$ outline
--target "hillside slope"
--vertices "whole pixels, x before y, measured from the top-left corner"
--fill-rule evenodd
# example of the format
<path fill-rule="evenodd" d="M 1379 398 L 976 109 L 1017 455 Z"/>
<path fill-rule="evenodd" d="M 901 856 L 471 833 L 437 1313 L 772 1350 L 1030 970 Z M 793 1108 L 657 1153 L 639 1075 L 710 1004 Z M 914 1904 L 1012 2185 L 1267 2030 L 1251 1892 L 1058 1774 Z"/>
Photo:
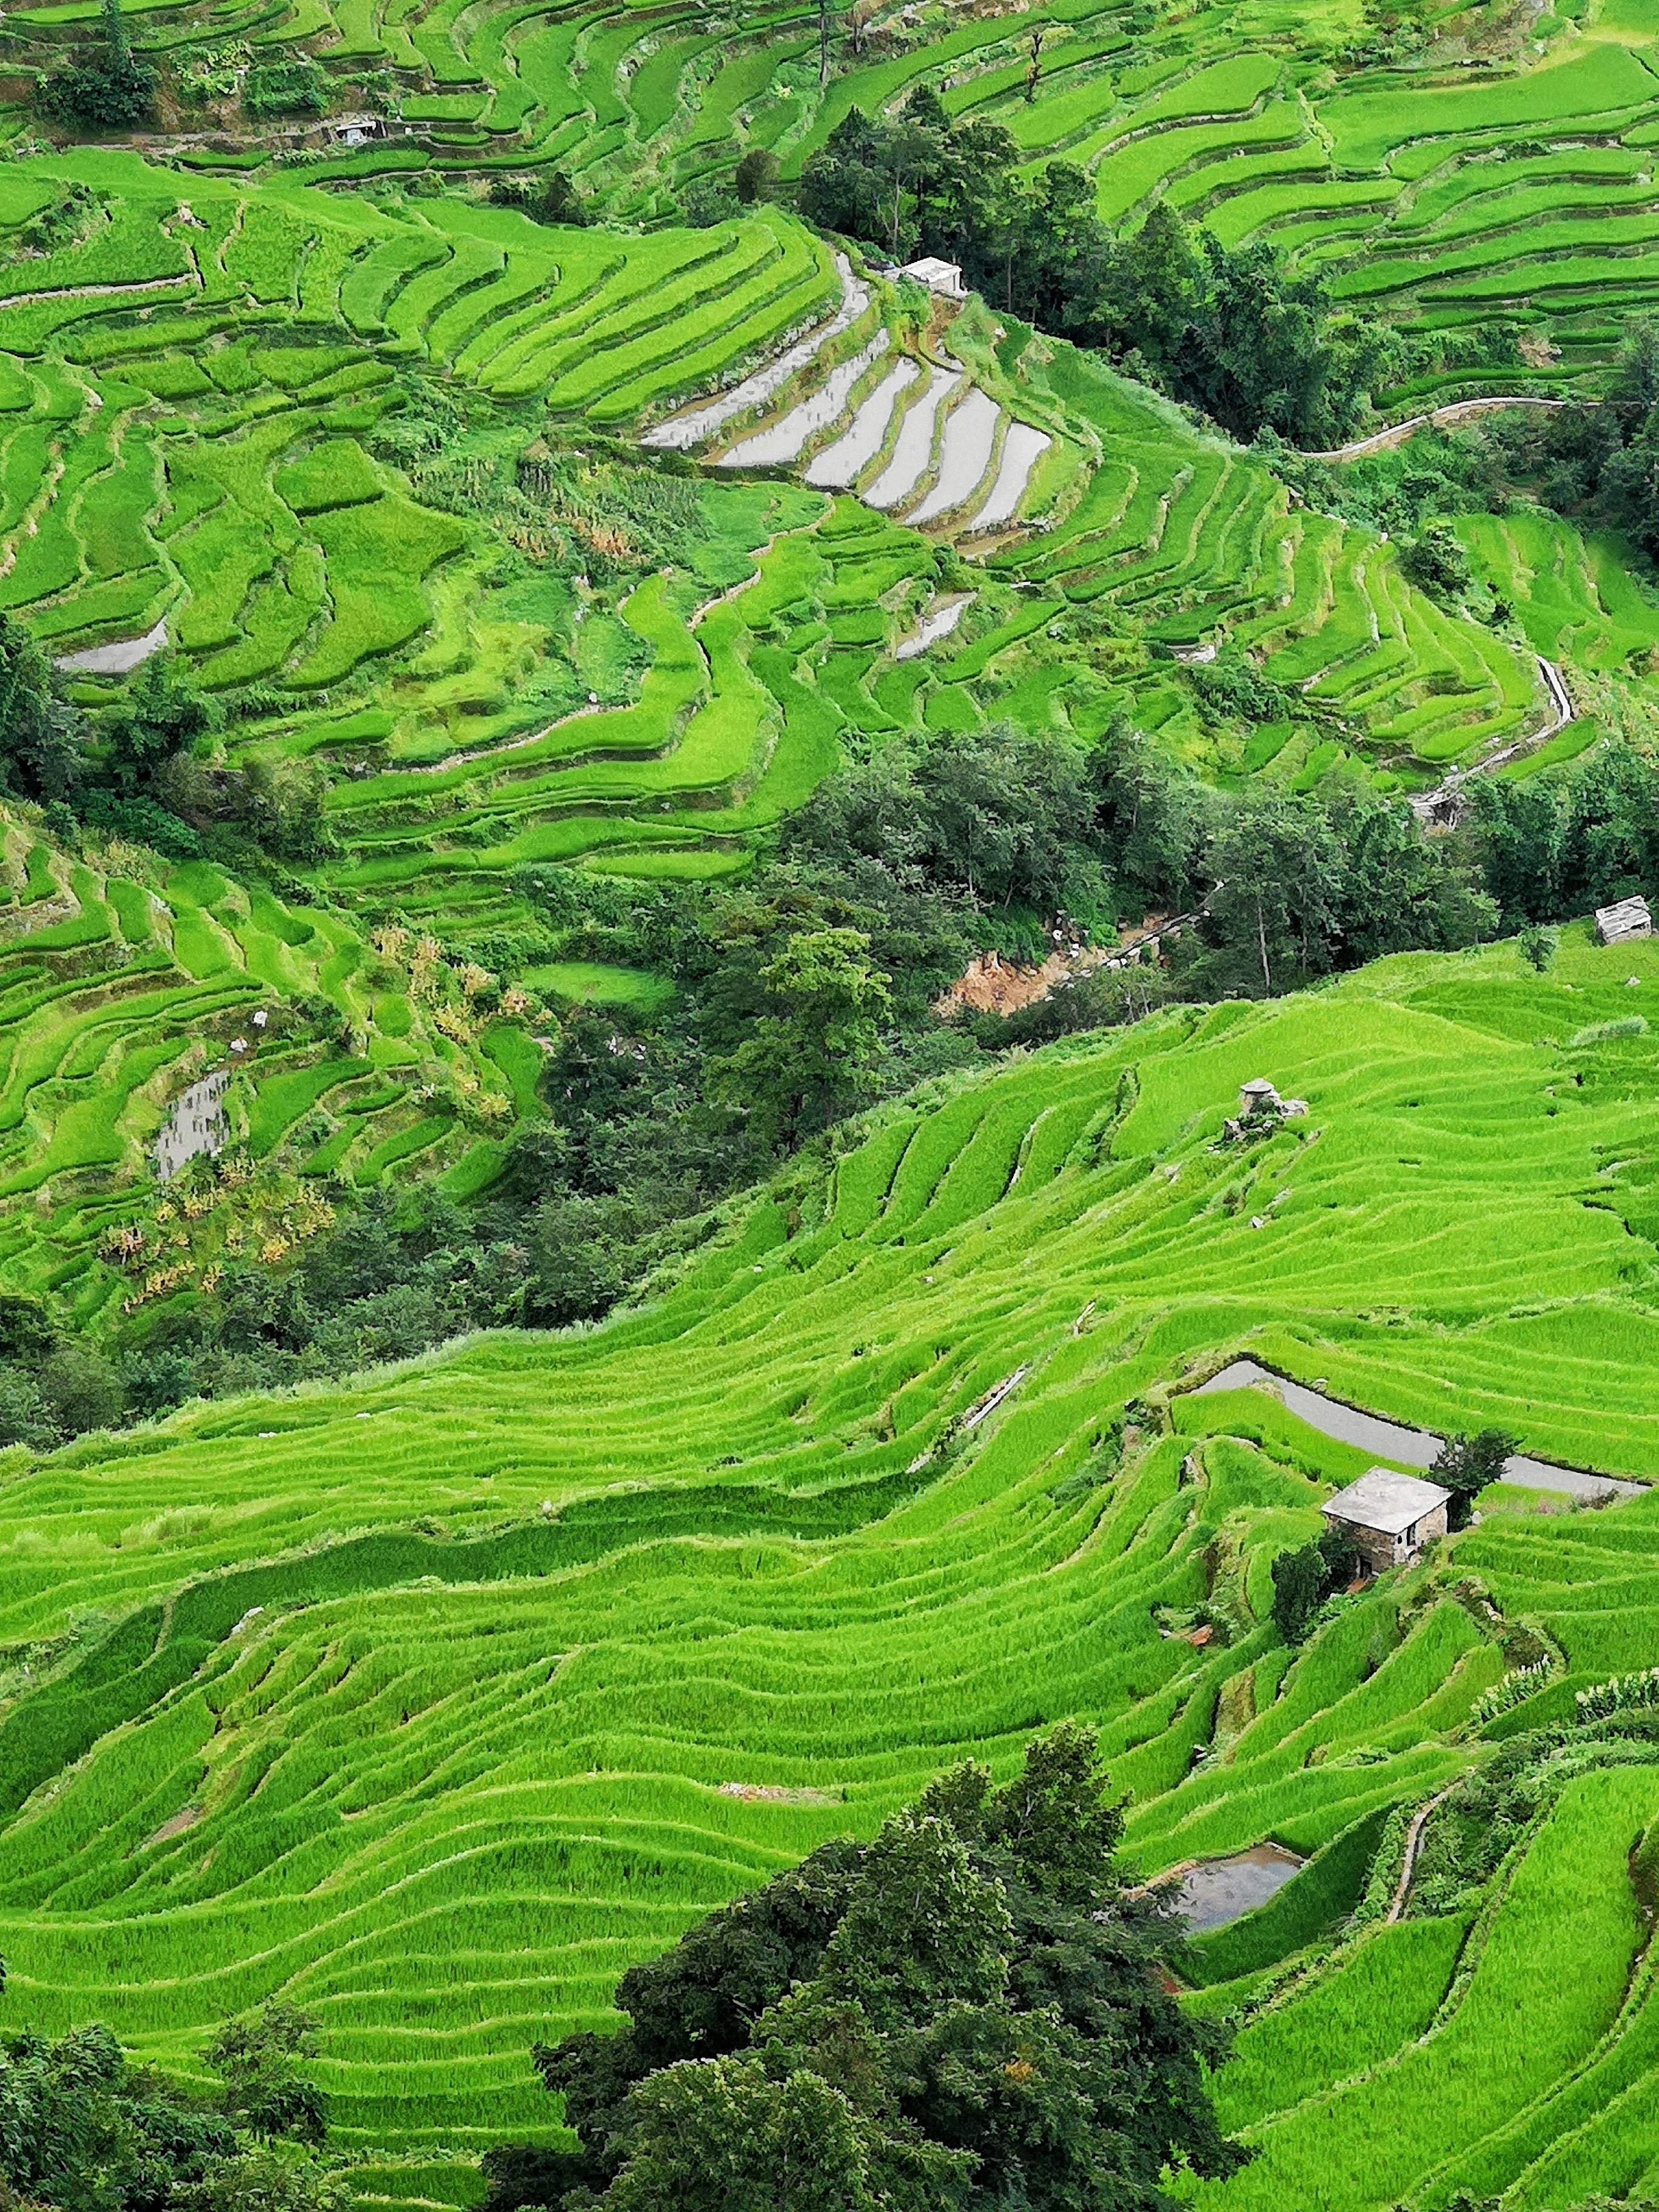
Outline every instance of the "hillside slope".
<path fill-rule="evenodd" d="M 325 2077 L 348 2140 L 462 2148 L 549 2124 L 525 2054 L 534 2036 L 602 2017 L 614 1976 L 714 1903 L 842 1829 L 867 1832 L 927 1774 L 969 1751 L 1005 1768 L 1032 1727 L 1072 1713 L 1099 1721 L 1145 1871 L 1275 1837 L 1306 1852 L 1389 1805 L 1422 1798 L 1485 1756 L 1466 1729 L 1475 1698 L 1505 1671 L 1504 1629 L 1420 1573 L 1345 1611 L 1292 1665 L 1264 1616 L 1270 1552 L 1315 1529 L 1320 1486 L 1365 1464 L 1256 1393 L 1170 1398 L 1238 1346 L 1352 1401 L 1424 1425 L 1506 1424 L 1535 1452 L 1644 1478 L 1656 1474 L 1653 1042 L 1632 1017 L 1659 988 L 1659 948 L 1598 951 L 1575 935 L 1545 978 L 1503 945 L 1458 958 L 1406 957 L 1278 1005 L 1188 1008 L 883 1112 L 833 1164 L 758 1203 L 656 1304 L 572 1340 L 486 1338 L 351 1386 L 216 1405 L 10 1468 L 0 1489 L 9 1708 L 1 1724 L 0 1946 L 14 1971 L 8 2008 L 45 2028 L 91 2014 L 188 2071 L 212 2021 L 283 1989 L 325 2021 Z M 1498 1508 L 1449 1551 L 1556 1647 L 1569 1685 L 1659 1661 L 1659 1592 L 1645 1577 L 1659 1511 L 1645 1499 L 1565 1522 Z M 1614 1858 L 1659 1808 L 1642 1774 L 1562 1800 L 1566 1874 L 1547 1854 L 1512 1887 L 1572 1881 L 1579 1824 Z M 1242 1081 L 1261 1073 L 1310 1103 L 1309 1116 L 1243 1152 L 1217 1141 Z M 1535 2094 L 1553 2089 L 1613 2022 L 1615 1989 L 1539 2049 Z M 1209 1595 L 1234 1626 L 1209 1648 L 1161 1633 L 1153 1607 L 1189 1608 Z M 1440 2155 L 1425 2137 L 1386 2185 L 1392 2203 Z M 1257 2203 L 1264 2163 L 1224 2191 Z M 1628 1905 L 1608 1942 L 1637 1942 Z"/>

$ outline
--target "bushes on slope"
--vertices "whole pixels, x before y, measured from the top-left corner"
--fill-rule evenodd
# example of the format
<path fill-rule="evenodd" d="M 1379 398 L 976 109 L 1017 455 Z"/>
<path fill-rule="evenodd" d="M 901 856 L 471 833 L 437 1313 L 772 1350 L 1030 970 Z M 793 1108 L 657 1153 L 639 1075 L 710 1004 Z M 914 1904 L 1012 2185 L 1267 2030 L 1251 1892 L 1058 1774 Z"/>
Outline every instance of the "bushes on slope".
<path fill-rule="evenodd" d="M 345 2212 L 351 2191 L 304 2146 L 321 2141 L 324 2110 L 319 2093 L 295 2069 L 295 2059 L 314 2047 L 314 2024 L 308 2014 L 279 2001 L 245 2021 L 227 2023 L 206 2056 L 227 2082 L 220 2112 L 182 2094 L 153 2072 L 131 2065 L 107 2026 L 88 2022 L 52 2043 L 27 2033 L 9 2037 L 0 2051 L 0 2199 L 10 2204 L 12 2191 L 52 2212 Z"/>
<path fill-rule="evenodd" d="M 866 239 L 902 260 L 920 252 L 947 255 L 994 302 L 1043 329 L 1101 349 L 1246 439 L 1265 426 L 1310 448 L 1335 445 L 1398 349 L 1380 324 L 1338 318 L 1319 278 L 1290 272 L 1272 246 L 1259 240 L 1231 249 L 1158 201 L 1135 232 L 1115 233 L 1094 214 L 1095 184 L 1079 168 L 1057 161 L 1028 179 L 1015 141 L 999 125 L 974 118 L 952 124 L 935 92 L 920 87 L 895 116 L 867 118 L 854 107 L 803 167 L 800 196 L 804 212 L 827 228 Z"/>
<path fill-rule="evenodd" d="M 1244 2155 L 1217 2130 L 1198 2064 L 1222 2047 L 1173 2006 L 1158 1972 L 1170 1928 L 1158 1901 L 1125 1894 L 1111 1856 L 1122 1830 L 1089 1730 L 1065 1725 L 1029 1746 L 1023 1770 L 1000 1790 L 975 1765 L 954 1769 L 888 1821 L 869 1846 L 838 1842 L 692 1929 L 674 1951 L 625 1975 L 617 1996 L 631 2024 L 613 2038 L 577 2034 L 535 2057 L 580 2137 L 577 2152 L 499 2151 L 488 2155 L 491 2212 L 558 2202 L 567 2190 L 601 2190 L 609 2212 L 778 2201 L 848 2206 L 909 2201 L 1053 2208 L 1118 2197 L 1154 2206 L 1164 2163 L 1179 2157 L 1200 2175 L 1224 2176 Z"/>
<path fill-rule="evenodd" d="M 155 70 L 133 55 L 122 18 L 119 0 L 104 0 L 104 51 L 101 56 L 40 79 L 37 101 L 46 114 L 100 130 L 121 129 L 144 119 L 150 112 L 157 82 Z"/>

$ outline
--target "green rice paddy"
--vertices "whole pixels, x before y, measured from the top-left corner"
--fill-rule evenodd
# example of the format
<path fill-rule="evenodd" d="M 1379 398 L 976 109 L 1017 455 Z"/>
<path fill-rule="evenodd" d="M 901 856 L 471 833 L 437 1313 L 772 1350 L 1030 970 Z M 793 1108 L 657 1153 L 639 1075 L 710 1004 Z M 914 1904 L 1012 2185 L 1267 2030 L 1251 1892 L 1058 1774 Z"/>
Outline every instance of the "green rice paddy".
<path fill-rule="evenodd" d="M 1226 2183 L 1175 2185 L 1204 2211 L 1439 2212 L 1462 2191 L 1529 2212 L 1659 2190 L 1655 1968 L 1629 1858 L 1659 1821 L 1659 1770 L 1583 1738 L 1478 1883 L 1427 1885 L 1385 1919 L 1405 1817 L 1613 1676 L 1659 1663 L 1659 1510 L 1648 1497 L 1596 1512 L 1504 1485 L 1425 1565 L 1340 1600 L 1298 1651 L 1270 1626 L 1271 1564 L 1369 1459 L 1301 1425 L 1267 1390 L 1188 1395 L 1238 1351 L 1358 1406 L 1432 1428 L 1504 1425 L 1540 1456 L 1656 1482 L 1659 951 L 1596 949 L 1577 927 L 1541 975 L 1510 945 L 1393 960 L 1299 999 L 1181 1009 L 929 1087 L 836 1133 L 827 1160 L 746 1202 L 640 1307 L 581 1334 L 484 1336 L 349 1383 L 222 1401 L 41 1458 L 0 1453 L 0 2027 L 106 2019 L 132 2048 L 193 2080 L 216 2023 L 279 1992 L 310 2007 L 362 2212 L 476 2202 L 479 2150 L 553 2125 L 529 2045 L 608 2019 L 617 1976 L 708 1910 L 841 1832 L 866 1834 L 955 1758 L 1012 1769 L 1033 1729 L 1067 1716 L 1097 1724 L 1145 1877 L 1273 1839 L 1310 1861 L 1271 1905 L 1192 1948 L 1188 2002 L 1242 2023 L 1217 2104 L 1259 2157 Z M 1527 340 L 1518 360 L 1468 347 L 1375 398 L 1384 416 L 1480 393 L 1596 394 L 1626 316 L 1659 307 L 1657 16 L 1637 0 L 1560 8 L 1517 46 L 1459 9 L 1391 45 L 1357 7 L 1158 9 L 1066 0 L 911 22 L 818 82 L 816 16 L 793 10 L 281 0 L 238 29 L 218 9 L 128 0 L 136 43 L 177 57 L 233 36 L 314 52 L 349 99 L 386 94 L 390 135 L 362 146 L 40 149 L 0 107 L 0 604 L 61 656 L 165 629 L 226 719 L 230 765 L 323 776 L 326 856 L 254 877 L 90 835 L 71 853 L 29 806 L 0 809 L 0 1288 L 46 1297 L 79 1327 L 212 1287 L 228 1258 L 283 1262 L 360 1191 L 430 1177 L 457 1199 L 486 1188 L 514 1123 L 537 1117 L 545 1040 L 573 1007 L 673 1018 L 661 977 L 538 946 L 527 865 L 695 887 L 737 874 L 826 774 L 911 736 L 1008 720 L 1092 742 L 1122 714 L 1217 782 L 1310 787 L 1332 769 L 1407 794 L 1489 758 L 1526 780 L 1650 717 L 1659 608 L 1626 544 L 1522 500 L 1455 522 L 1492 620 L 1429 597 L 1382 532 L 1294 498 L 1267 463 L 1091 359 L 972 301 L 944 335 L 877 274 L 827 350 L 684 459 L 640 443 L 666 416 L 732 390 L 848 299 L 831 243 L 769 204 L 694 228 L 679 210 L 740 148 L 772 149 L 788 179 L 851 107 L 890 109 L 918 85 L 1012 133 L 1029 168 L 1071 162 L 1114 222 L 1167 200 L 1231 245 L 1271 243 L 1358 315 L 1455 338 L 1500 318 Z M 789 467 L 721 471 L 720 457 L 845 368 L 859 405 L 899 357 L 944 366 L 1048 441 L 1006 527 L 907 526 L 939 459 L 890 514 L 801 481 L 844 424 L 819 427 Z M 224 1064 L 233 1171 L 157 1188 L 149 1158 L 179 1091 Z M 1249 735 L 1216 723 L 1182 661 L 1242 653 L 1281 702 Z M 604 220 L 550 227 L 487 198 L 489 179 L 562 168 Z M 1311 1110 L 1248 1150 L 1218 1143 L 1243 1081 L 1263 1073 Z M 94 0 L 7 15 L 31 66 L 94 23 Z M 935 596 L 971 592 L 966 616 L 925 655 L 897 659 Z M 1565 670 L 1579 712 L 1554 734 L 1539 656 Z M 1531 1693 L 1504 1711 L 1486 1694 L 1542 1657 Z M 120 685 L 82 667 L 66 680 L 92 711 Z M 918 374 L 859 481 L 892 459 Z"/>
<path fill-rule="evenodd" d="M 1273 1838 L 1318 1859 L 1319 1889 L 1232 1930 L 1203 2003 L 1236 2002 L 1290 1954 L 1303 1966 L 1247 2030 L 1218 2094 L 1263 2156 L 1202 2201 L 1283 2203 L 1316 2165 L 1342 2204 L 1389 2206 L 1455 2167 L 1541 2205 L 1568 2156 L 1583 2188 L 1630 2185 L 1656 2154 L 1643 2132 L 1601 2124 L 1601 2101 L 1650 2081 L 1644 1934 L 1622 1870 L 1632 1838 L 1659 1814 L 1654 1769 L 1583 1773 L 1522 1838 L 1480 1910 L 1334 1939 L 1392 1805 L 1417 1803 L 1492 1754 L 1475 1708 L 1522 1626 L 1559 1656 L 1540 1704 L 1659 1656 L 1648 1502 L 1553 1520 L 1498 1503 L 1433 1564 L 1350 1601 L 1298 1656 L 1265 1624 L 1267 1562 L 1365 1458 L 1304 1428 L 1265 1393 L 1180 1395 L 1239 1347 L 1338 1395 L 1408 1421 L 1507 1424 L 1534 1450 L 1646 1479 L 1659 1473 L 1645 1158 L 1654 1140 L 1650 1038 L 1567 1042 L 1659 985 L 1659 953 L 1595 950 L 1577 933 L 1541 978 L 1510 948 L 1398 959 L 1310 998 L 1181 1012 L 886 1109 L 849 1138 L 793 1213 L 763 1199 L 657 1303 L 571 1341 L 489 1337 L 354 1384 L 190 1409 L 160 1427 L 15 1466 L 0 1494 L 0 1628 L 13 1651 L 68 1650 L 1 1722 L 0 1931 L 16 2002 L 46 2027 L 92 2013 L 188 2075 L 211 2022 L 282 1989 L 316 2008 L 343 2139 L 442 2159 L 547 2124 L 529 2041 L 604 2017 L 616 1972 L 705 1910 L 832 1833 L 868 1832 L 936 1766 L 969 1752 L 1007 1767 L 1031 1728 L 1066 1714 L 1094 1719 L 1132 1805 L 1127 1850 L 1145 1874 Z M 1244 1156 L 1212 1146 L 1243 1079 L 1266 1071 L 1311 1113 Z M 1201 1650 L 1159 1622 L 1200 1603 L 1223 1628 Z M 1017 1369 L 1024 1379 L 988 1420 L 972 1411 Z M 1378 2156 L 1376 2107 L 1399 2110 Z"/>

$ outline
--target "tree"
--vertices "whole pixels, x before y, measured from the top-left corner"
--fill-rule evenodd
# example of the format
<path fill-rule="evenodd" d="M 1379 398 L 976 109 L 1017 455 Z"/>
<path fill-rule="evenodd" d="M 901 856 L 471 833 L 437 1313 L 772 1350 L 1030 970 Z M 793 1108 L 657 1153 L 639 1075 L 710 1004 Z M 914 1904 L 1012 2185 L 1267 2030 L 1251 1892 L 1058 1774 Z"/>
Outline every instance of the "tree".
<path fill-rule="evenodd" d="M 1468 1525 L 1475 1497 L 1486 1487 L 1502 1480 L 1505 1462 L 1518 1449 L 1518 1439 L 1498 1427 L 1487 1427 L 1471 1436 L 1457 1431 L 1449 1432 L 1431 1469 L 1431 1478 L 1452 1492 L 1448 1507 L 1448 1528 L 1455 1532 Z"/>
<path fill-rule="evenodd" d="M 767 1136 L 788 1141 L 808 1128 L 826 1127 L 846 1104 L 867 1091 L 871 1073 L 882 1052 L 879 1023 L 890 1011 L 890 978 L 870 964 L 868 934 L 855 928 L 831 927 L 793 934 L 760 974 L 770 1010 L 758 1020 L 750 1036 L 711 1071 L 714 1089 L 753 1116 Z"/>
<path fill-rule="evenodd" d="M 149 792 L 164 765 L 192 746 L 198 738 L 218 729 L 223 718 L 221 708 L 198 690 L 188 665 L 167 651 L 147 659 L 134 683 L 126 703 L 113 714 L 106 728 L 106 757 L 112 778 L 121 793 L 132 796 Z"/>
<path fill-rule="evenodd" d="M 814 2073 L 800 2068 L 775 2081 L 757 2058 L 728 2057 L 679 2063 L 647 2079 L 631 2100 L 629 2161 L 601 2201 L 608 2212 L 875 2212 L 865 2132 L 845 2095 Z"/>
<path fill-rule="evenodd" d="M 124 1395 L 116 1370 L 100 1352 L 83 1341 L 69 1341 L 51 1353 L 40 1370 L 40 1395 L 54 1425 L 69 1436 L 117 1425 L 122 1410 Z"/>
<path fill-rule="evenodd" d="M 82 758 L 75 716 L 58 699 L 53 672 L 40 646 L 27 629 L 9 615 L 0 613 L 0 780 L 6 788 L 42 803 L 70 801 L 81 774 Z"/>
<path fill-rule="evenodd" d="M 321 2091 L 298 2070 L 297 2061 L 315 2053 L 318 2026 L 313 2014 L 278 1998 L 245 2020 L 229 2021 L 221 2029 L 206 2052 L 207 2063 L 223 2078 L 222 2109 L 257 2137 L 286 2136 L 319 2144 L 326 2133 L 326 2101 Z"/>
<path fill-rule="evenodd" d="M 118 0 L 103 0 L 105 51 L 101 61 L 83 64 L 40 80 L 39 97 L 46 112 L 99 128 L 117 129 L 139 121 L 150 112 L 158 79 L 153 68 L 133 56 Z"/>
<path fill-rule="evenodd" d="M 624 1978 L 617 2001 L 630 2021 L 615 2038 L 580 2035 L 535 2057 L 580 2140 L 578 2152 L 489 2153 L 488 2212 L 557 2201 L 565 2191 L 598 2191 L 610 2212 L 767 2212 L 774 2206 L 940 2208 L 1019 2203 L 1036 2212 L 1165 2205 L 1159 2177 L 1170 2162 L 1211 2178 L 1234 2171 L 1244 2155 L 1217 2131 L 1200 2062 L 1220 2058 L 1225 2040 L 1184 2018 L 1164 1990 L 1160 1960 L 1175 1929 L 1158 1899 L 1127 1893 L 1110 1856 L 1121 1820 L 1088 1729 L 1061 1728 L 1029 1745 L 1024 1768 L 1000 1790 L 972 1763 L 942 1775 L 865 1846 L 839 1843 L 691 1930 L 675 1951 Z"/>
<path fill-rule="evenodd" d="M 103 2023 L 91 2021 L 51 2043 L 27 2033 L 9 2038 L 0 2054 L 0 2201 L 11 2191 L 64 2212 L 156 2212 L 177 2201 L 174 2191 L 200 2178 L 211 2160 L 233 2151 L 233 2133 L 223 2121 L 179 2104 L 148 2075 L 130 2068 L 113 2034 Z"/>
<path fill-rule="evenodd" d="M 1225 818 L 1212 841 L 1206 866 L 1219 887 L 1209 902 L 1206 939 L 1228 951 L 1238 985 L 1269 994 L 1330 970 L 1335 963 L 1342 860 L 1340 847 L 1326 812 L 1311 799 L 1277 787 L 1248 792 Z"/>
<path fill-rule="evenodd" d="M 1325 1566 L 1316 1542 L 1281 1553 L 1273 1560 L 1271 1571 L 1273 1590 L 1271 1617 L 1285 1642 L 1293 1645 L 1304 1643 L 1325 1594 Z"/>
<path fill-rule="evenodd" d="M 769 147 L 753 147 L 745 151 L 736 166 L 733 182 L 737 198 L 740 204 L 749 205 L 772 200 L 777 196 L 781 168 L 778 157 Z"/>
<path fill-rule="evenodd" d="M 347 2174 L 329 2169 L 308 2153 L 265 2142 L 210 2161 L 199 2179 L 185 2186 L 170 2201 L 178 2212 L 349 2212 L 356 2197 Z"/>
<path fill-rule="evenodd" d="M 1324 1577 L 1324 1595 L 1346 1588 L 1354 1578 L 1361 1565 L 1360 1553 L 1352 1538 L 1339 1525 L 1328 1525 L 1316 1541 Z"/>
<path fill-rule="evenodd" d="M 1407 543 L 1400 556 L 1400 566 L 1411 580 L 1438 599 L 1455 600 L 1469 589 L 1474 577 L 1468 554 L 1449 521 L 1438 516 L 1426 519 L 1417 536 Z"/>

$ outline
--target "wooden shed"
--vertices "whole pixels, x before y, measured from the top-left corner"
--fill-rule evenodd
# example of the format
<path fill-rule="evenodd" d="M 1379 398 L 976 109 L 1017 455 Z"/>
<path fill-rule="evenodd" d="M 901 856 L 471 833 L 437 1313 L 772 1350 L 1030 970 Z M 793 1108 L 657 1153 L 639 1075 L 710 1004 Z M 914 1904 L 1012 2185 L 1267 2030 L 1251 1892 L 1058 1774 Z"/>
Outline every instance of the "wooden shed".
<path fill-rule="evenodd" d="M 1322 1510 L 1328 1523 L 1348 1535 L 1373 1573 L 1407 1563 L 1417 1556 L 1424 1544 L 1447 1533 L 1447 1508 L 1451 1493 L 1437 1484 L 1376 1466 L 1323 1504 Z"/>

